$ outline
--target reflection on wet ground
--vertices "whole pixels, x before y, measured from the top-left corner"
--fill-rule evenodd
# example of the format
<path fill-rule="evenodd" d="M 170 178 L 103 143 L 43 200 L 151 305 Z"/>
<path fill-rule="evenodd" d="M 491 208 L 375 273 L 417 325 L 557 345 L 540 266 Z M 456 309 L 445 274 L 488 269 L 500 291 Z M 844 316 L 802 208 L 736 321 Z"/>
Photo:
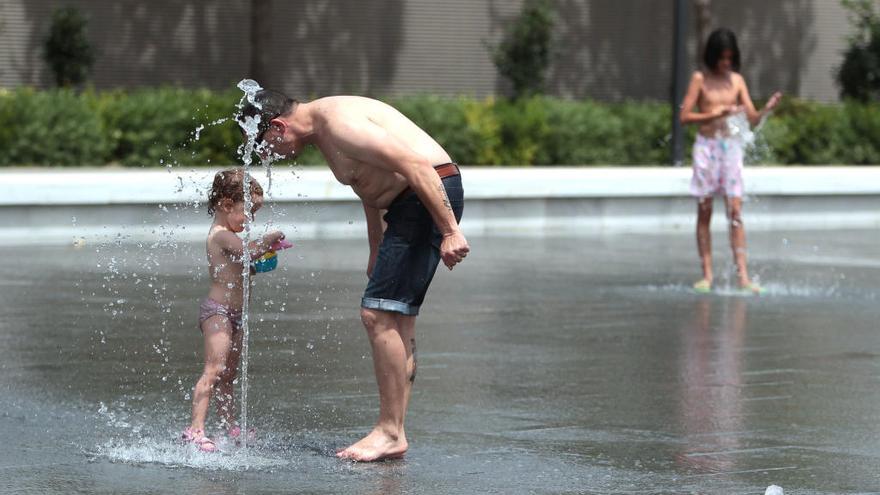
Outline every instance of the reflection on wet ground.
<path fill-rule="evenodd" d="M 201 341 L 195 322 L 198 301 L 207 289 L 199 245 L 88 244 L 82 248 L 0 248 L 5 263 L 0 271 L 0 432 L 8 447 L 0 452 L 0 492 L 31 493 L 179 493 L 761 493 L 768 484 L 779 484 L 789 493 L 862 493 L 880 490 L 880 338 L 877 331 L 880 270 L 875 232 L 757 233 L 750 238 L 753 270 L 770 290 L 762 297 L 740 297 L 722 278 L 716 293 L 702 297 L 687 290 L 698 271 L 690 235 L 519 239 L 472 239 L 473 254 L 456 271 L 439 273 L 419 321 L 419 375 L 407 421 L 411 451 L 405 461 L 368 465 L 339 462 L 331 454 L 369 429 L 378 406 L 368 345 L 360 327 L 357 305 L 365 282 L 366 241 L 304 242 L 281 258 L 282 268 L 259 279 L 253 301 L 249 418 L 258 430 L 257 445 L 244 451 L 229 445 L 221 455 L 199 454 L 173 441 L 188 420 L 188 395 L 201 365 Z M 718 269 L 730 259 L 716 247 Z"/>

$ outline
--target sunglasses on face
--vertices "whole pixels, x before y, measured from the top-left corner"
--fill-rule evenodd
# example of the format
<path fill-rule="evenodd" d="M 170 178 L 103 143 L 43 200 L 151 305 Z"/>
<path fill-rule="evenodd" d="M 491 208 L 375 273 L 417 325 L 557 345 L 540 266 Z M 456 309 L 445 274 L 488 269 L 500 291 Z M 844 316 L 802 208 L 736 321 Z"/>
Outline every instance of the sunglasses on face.
<path fill-rule="evenodd" d="M 261 119 L 261 123 L 258 127 L 259 132 L 255 138 L 255 144 L 259 145 L 263 144 L 264 137 L 266 133 L 270 129 L 270 125 L 271 121 L 278 117 L 281 114 L 277 114 L 270 117 L 265 120 L 265 125 L 262 124 L 262 117 Z"/>
<path fill-rule="evenodd" d="M 255 137 L 255 145 L 262 145 L 266 133 L 270 129 L 270 125 L 271 121 L 280 116 L 280 114 L 276 114 L 269 116 L 261 115 L 261 120 L 257 127 L 257 133 Z M 247 139 L 247 133 L 244 127 L 239 126 L 239 130 L 244 138 Z"/>

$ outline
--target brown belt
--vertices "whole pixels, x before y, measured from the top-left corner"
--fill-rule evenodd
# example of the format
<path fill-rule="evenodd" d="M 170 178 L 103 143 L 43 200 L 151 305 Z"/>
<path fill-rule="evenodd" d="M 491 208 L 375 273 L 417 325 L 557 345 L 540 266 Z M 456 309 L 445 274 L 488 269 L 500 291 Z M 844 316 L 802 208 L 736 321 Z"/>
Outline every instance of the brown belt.
<path fill-rule="evenodd" d="M 460 175 L 460 171 L 456 163 L 449 163 L 433 166 L 441 180 L 448 177 Z M 408 185 L 391 203 L 395 202 L 403 198 L 414 191 Z"/>

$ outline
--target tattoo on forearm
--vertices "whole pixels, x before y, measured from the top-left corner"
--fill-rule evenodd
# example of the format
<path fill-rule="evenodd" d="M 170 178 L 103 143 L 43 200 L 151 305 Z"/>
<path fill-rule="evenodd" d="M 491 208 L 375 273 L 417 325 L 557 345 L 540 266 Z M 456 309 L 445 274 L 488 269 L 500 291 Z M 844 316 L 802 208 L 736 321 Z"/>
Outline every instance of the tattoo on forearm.
<path fill-rule="evenodd" d="M 438 191 L 443 201 L 443 205 L 444 205 L 446 209 L 452 212 L 452 208 L 444 187 L 443 186 L 442 184 L 438 186 Z"/>

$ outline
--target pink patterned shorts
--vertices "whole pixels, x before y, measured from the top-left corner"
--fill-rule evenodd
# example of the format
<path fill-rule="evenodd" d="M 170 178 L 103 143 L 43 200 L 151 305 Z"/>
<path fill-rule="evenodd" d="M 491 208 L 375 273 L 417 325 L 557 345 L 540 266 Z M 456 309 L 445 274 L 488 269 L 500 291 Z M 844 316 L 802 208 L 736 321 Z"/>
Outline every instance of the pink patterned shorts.
<path fill-rule="evenodd" d="M 708 138 L 698 133 L 693 149 L 693 173 L 690 188 L 691 194 L 698 198 L 711 197 L 719 193 L 729 197 L 742 197 L 743 193 L 742 171 L 743 167 L 743 150 L 741 145 L 737 140 L 726 138 Z"/>
<path fill-rule="evenodd" d="M 227 318 L 232 326 L 234 333 L 242 330 L 242 311 L 233 309 L 212 299 L 206 298 L 200 303 L 199 322 L 199 329 L 204 332 L 202 326 L 206 320 L 213 316 L 219 315 Z"/>

